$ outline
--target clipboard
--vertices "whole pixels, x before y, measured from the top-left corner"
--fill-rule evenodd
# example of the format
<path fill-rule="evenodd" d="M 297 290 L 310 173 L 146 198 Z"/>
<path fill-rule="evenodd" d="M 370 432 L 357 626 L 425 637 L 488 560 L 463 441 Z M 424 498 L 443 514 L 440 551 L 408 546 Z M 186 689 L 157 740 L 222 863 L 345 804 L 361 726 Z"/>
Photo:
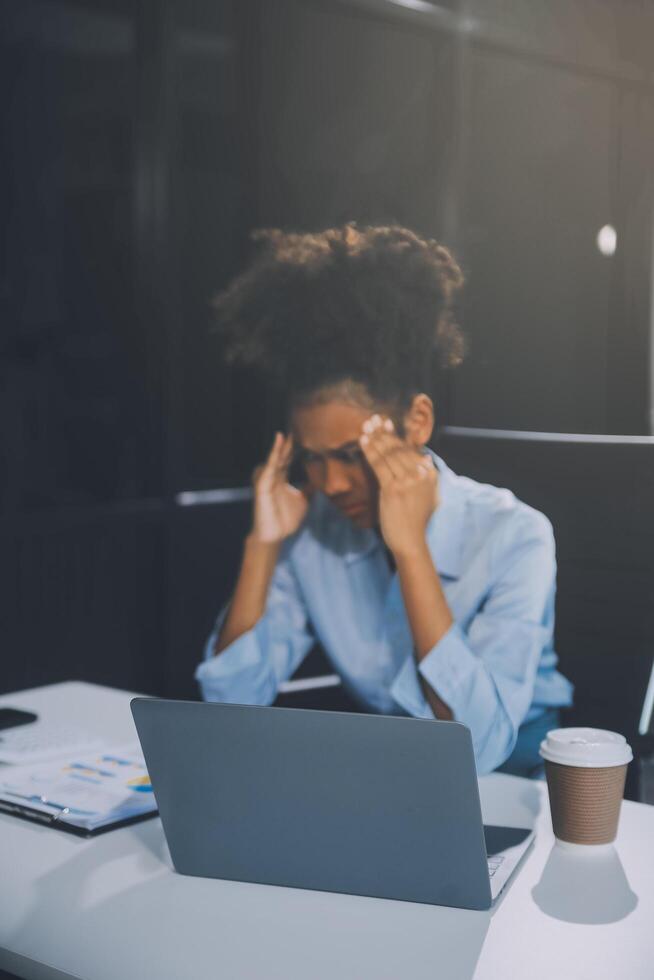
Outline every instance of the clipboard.
<path fill-rule="evenodd" d="M 39 824 L 66 832 L 82 838 L 93 838 L 109 831 L 115 830 L 153 818 L 160 814 L 157 809 L 124 818 L 90 829 L 71 824 L 62 819 L 60 814 L 49 814 L 24 805 L 0 798 L 0 811 L 30 822 Z"/>
<path fill-rule="evenodd" d="M 19 818 L 87 838 L 142 821 L 158 815 L 158 810 L 139 743 L 93 748 L 74 756 L 63 756 L 55 760 L 23 766 L 8 766 L 0 771 L 0 811 Z"/>

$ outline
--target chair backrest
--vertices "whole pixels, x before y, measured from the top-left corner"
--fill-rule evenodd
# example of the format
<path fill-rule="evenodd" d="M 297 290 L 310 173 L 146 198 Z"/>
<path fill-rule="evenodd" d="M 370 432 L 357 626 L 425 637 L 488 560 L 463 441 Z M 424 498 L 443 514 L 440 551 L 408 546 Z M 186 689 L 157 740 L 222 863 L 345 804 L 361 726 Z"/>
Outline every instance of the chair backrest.
<path fill-rule="evenodd" d="M 635 740 L 654 654 L 654 437 L 583 436 L 445 428 L 439 438 L 436 449 L 454 470 L 480 481 L 510 488 L 518 497 L 546 514 L 553 523 L 557 546 L 558 578 L 556 618 L 556 644 L 562 672 L 576 685 L 575 704 L 565 723 L 612 728 Z"/>

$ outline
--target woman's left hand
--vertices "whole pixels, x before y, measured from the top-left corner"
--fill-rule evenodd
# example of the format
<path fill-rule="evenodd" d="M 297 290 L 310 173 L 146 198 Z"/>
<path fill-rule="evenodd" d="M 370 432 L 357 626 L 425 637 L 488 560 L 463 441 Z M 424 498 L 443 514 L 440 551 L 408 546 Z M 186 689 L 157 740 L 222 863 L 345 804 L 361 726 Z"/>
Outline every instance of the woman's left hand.
<path fill-rule="evenodd" d="M 379 509 L 380 527 L 385 543 L 396 558 L 420 551 L 425 545 L 425 530 L 430 517 L 438 505 L 438 473 L 431 458 L 420 453 L 398 437 L 390 419 L 374 415 L 364 423 L 360 444 L 365 457 L 375 474 L 380 485 Z"/>

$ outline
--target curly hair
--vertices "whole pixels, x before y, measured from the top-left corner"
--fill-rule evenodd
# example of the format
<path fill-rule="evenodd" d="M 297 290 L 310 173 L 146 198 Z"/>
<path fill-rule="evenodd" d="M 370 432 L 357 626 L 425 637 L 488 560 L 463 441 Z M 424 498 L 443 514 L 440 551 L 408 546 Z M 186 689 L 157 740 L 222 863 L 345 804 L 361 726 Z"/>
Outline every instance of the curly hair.
<path fill-rule="evenodd" d="M 403 407 L 421 390 L 432 394 L 437 370 L 457 365 L 463 357 L 463 338 L 453 316 L 453 302 L 463 283 L 463 274 L 449 251 L 434 239 L 424 239 L 400 225 L 358 227 L 352 223 L 315 233 L 287 233 L 275 228 L 257 231 L 252 236 L 261 247 L 250 267 L 213 301 L 217 329 L 223 340 L 226 362 L 256 366 L 296 404 L 311 401 L 327 389 L 348 382 L 370 394 L 371 402 Z"/>

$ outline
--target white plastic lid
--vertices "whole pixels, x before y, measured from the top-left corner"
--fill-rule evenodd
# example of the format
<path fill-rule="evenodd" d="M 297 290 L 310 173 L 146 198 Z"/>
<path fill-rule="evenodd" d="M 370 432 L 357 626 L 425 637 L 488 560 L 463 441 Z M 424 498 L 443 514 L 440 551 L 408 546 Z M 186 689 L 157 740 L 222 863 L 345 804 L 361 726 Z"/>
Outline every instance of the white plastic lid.
<path fill-rule="evenodd" d="M 614 732 L 599 729 L 582 727 L 553 729 L 540 744 L 540 755 L 548 761 L 559 764 L 591 768 L 616 766 L 628 763 L 633 759 L 633 753 L 624 736 Z"/>

